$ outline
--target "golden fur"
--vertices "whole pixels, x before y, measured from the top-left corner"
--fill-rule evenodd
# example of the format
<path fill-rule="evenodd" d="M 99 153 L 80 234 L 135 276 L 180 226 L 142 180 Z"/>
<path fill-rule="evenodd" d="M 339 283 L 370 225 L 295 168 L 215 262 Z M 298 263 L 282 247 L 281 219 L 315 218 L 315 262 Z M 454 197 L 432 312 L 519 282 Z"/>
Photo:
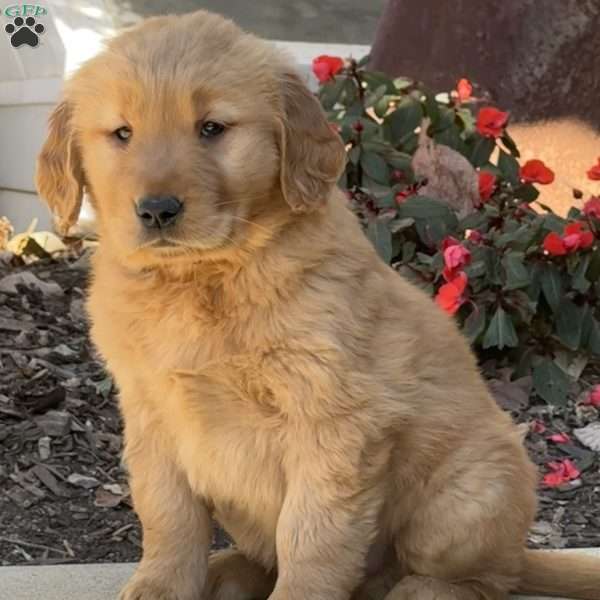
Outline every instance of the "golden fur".
<path fill-rule="evenodd" d="M 584 558 L 556 559 L 524 551 L 527 530 L 534 516 L 536 476 L 516 428 L 490 397 L 469 347 L 455 325 L 430 299 L 380 261 L 334 185 L 344 165 L 344 149 L 312 96 L 277 51 L 218 16 L 199 12 L 181 17 L 156 17 L 120 36 L 71 78 L 50 124 L 50 135 L 40 155 L 37 182 L 64 228 L 73 223 L 84 185 L 98 214 L 100 245 L 95 257 L 89 303 L 93 338 L 119 385 L 133 498 L 144 529 L 144 559 L 121 595 L 122 600 L 319 600 L 378 599 L 397 600 L 504 599 L 509 589 L 537 587 L 542 573 L 546 591 L 600 599 L 599 563 Z M 176 195 L 185 203 L 183 217 L 176 226 L 152 237 L 142 229 L 134 212 L 136 200 L 149 193 Z M 238 548 L 208 556 L 213 515 L 235 539 Z M 214 139 L 199 139 L 196 123 L 211 118 L 227 124 L 226 132 Z M 128 144 L 119 143 L 111 132 L 127 124 L 133 132 Z"/>

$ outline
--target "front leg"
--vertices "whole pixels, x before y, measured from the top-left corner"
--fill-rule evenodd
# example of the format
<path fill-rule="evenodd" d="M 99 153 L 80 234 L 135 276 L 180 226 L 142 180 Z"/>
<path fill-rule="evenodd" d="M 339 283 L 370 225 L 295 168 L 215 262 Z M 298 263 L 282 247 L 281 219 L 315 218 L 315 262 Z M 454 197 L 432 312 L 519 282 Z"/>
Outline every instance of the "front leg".
<path fill-rule="evenodd" d="M 294 434 L 286 458 L 286 472 L 288 479 L 288 490 L 278 523 L 276 537 L 278 569 L 278 579 L 270 600 L 348 600 L 364 578 L 367 554 L 377 534 L 379 514 L 384 496 L 382 473 L 389 456 L 389 445 L 385 439 L 377 439 L 366 434 L 360 416 L 344 417 L 346 422 L 320 424 L 310 423 Z"/>
<path fill-rule="evenodd" d="M 211 525 L 208 512 L 202 500 L 194 495 L 185 476 L 175 463 L 170 442 L 161 430 L 161 424 L 144 408 L 139 405 L 135 411 L 131 404 L 123 403 L 125 415 L 126 460 L 130 475 L 130 483 L 134 507 L 141 521 L 143 532 L 143 557 L 137 570 L 120 595 L 120 600 L 198 600 L 206 581 L 208 554 L 211 538 Z"/>

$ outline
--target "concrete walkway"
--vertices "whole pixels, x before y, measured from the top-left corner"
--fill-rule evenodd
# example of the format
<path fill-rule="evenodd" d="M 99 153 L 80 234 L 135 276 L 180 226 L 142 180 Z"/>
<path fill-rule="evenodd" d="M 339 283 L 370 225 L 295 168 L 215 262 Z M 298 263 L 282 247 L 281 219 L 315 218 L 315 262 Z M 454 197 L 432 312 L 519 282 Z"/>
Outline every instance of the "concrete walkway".
<path fill-rule="evenodd" d="M 20 567 L 0 567 L 0 600 L 116 600 L 119 591 L 133 571 L 135 564 L 94 564 L 90 565 L 69 565 Z M 600 556 L 600 549 L 587 551 Z M 536 600 L 529 596 L 528 600 Z"/>

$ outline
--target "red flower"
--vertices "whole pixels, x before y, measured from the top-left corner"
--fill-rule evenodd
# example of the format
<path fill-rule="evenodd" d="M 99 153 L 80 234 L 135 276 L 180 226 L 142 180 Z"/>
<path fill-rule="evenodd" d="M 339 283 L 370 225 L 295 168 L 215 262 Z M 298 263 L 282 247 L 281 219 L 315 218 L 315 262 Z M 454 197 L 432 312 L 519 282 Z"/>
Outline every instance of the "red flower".
<path fill-rule="evenodd" d="M 600 384 L 598 384 L 590 391 L 588 396 L 582 404 L 593 406 L 600 409 Z"/>
<path fill-rule="evenodd" d="M 320 83 L 325 83 L 338 73 L 344 67 L 344 62 L 340 57 L 321 55 L 312 60 L 312 69 L 314 74 Z"/>
<path fill-rule="evenodd" d="M 552 435 L 548 437 L 548 440 L 558 444 L 566 444 L 571 442 L 571 439 L 569 435 L 565 433 L 558 433 Z"/>
<path fill-rule="evenodd" d="M 444 251 L 450 247 L 455 245 L 459 245 L 460 241 L 452 236 L 448 236 L 442 241 L 441 246 L 442 251 Z"/>
<path fill-rule="evenodd" d="M 590 180 L 592 180 L 596 181 L 600 180 L 600 157 L 598 157 L 597 162 L 597 164 L 593 166 L 587 171 L 587 175 Z"/>
<path fill-rule="evenodd" d="M 480 199 L 484 202 L 489 200 L 495 190 L 496 186 L 496 178 L 493 174 L 488 171 L 480 171 L 478 176 L 479 182 L 479 191 Z"/>
<path fill-rule="evenodd" d="M 409 188 L 398 192 L 396 193 L 395 198 L 396 204 L 400 205 L 406 201 L 406 199 L 413 195 L 414 195 L 414 190 L 413 190 Z"/>
<path fill-rule="evenodd" d="M 549 462 L 547 466 L 548 466 L 551 472 L 545 475 L 543 479 L 544 484 L 549 487 L 557 487 L 569 481 L 574 480 L 579 478 L 581 474 L 576 465 L 570 460 L 570 459 L 566 459 L 561 461 Z"/>
<path fill-rule="evenodd" d="M 459 272 L 456 277 L 447 283 L 441 286 L 435 298 L 436 303 L 445 311 L 450 315 L 454 315 L 466 300 L 464 294 L 468 281 L 467 275 L 463 272 Z"/>
<path fill-rule="evenodd" d="M 483 240 L 483 235 L 477 230 L 471 230 L 468 234 L 467 238 L 470 242 L 475 243 L 481 243 Z"/>
<path fill-rule="evenodd" d="M 581 248 L 587 248 L 593 245 L 594 241 L 594 236 L 591 231 L 583 230 L 584 223 L 580 222 L 576 222 L 570 224 L 565 227 L 565 234 L 563 238 L 564 244 L 568 252 L 573 252 Z"/>
<path fill-rule="evenodd" d="M 566 248 L 562 239 L 557 233 L 551 231 L 545 238 L 543 242 L 543 247 L 546 252 L 553 256 L 558 256 L 565 255 L 567 252 Z"/>
<path fill-rule="evenodd" d="M 555 177 L 554 172 L 545 165 L 542 160 L 535 159 L 529 160 L 520 168 L 520 176 L 523 181 L 530 183 L 549 184 L 553 182 Z"/>
<path fill-rule="evenodd" d="M 455 278 L 458 272 L 462 270 L 464 266 L 468 265 L 471 261 L 471 254 L 469 250 L 457 242 L 452 238 L 446 238 L 442 244 L 447 246 L 443 249 L 444 262 L 445 266 L 443 272 L 443 277 L 449 282 Z"/>
<path fill-rule="evenodd" d="M 530 424 L 530 428 L 533 433 L 541 434 L 545 432 L 546 428 L 545 424 L 541 421 L 537 420 L 533 420 Z"/>
<path fill-rule="evenodd" d="M 543 244 L 544 250 L 553 256 L 559 256 L 592 246 L 594 242 L 594 236 L 592 232 L 583 229 L 585 223 L 579 222 L 575 222 L 566 226 L 562 237 L 554 232 L 549 233 L 545 238 Z"/>
<path fill-rule="evenodd" d="M 457 90 L 458 98 L 461 103 L 468 101 L 471 97 L 472 92 L 473 88 L 469 80 L 465 78 L 459 80 L 457 86 Z"/>
<path fill-rule="evenodd" d="M 589 217 L 594 217 L 600 220 L 600 197 L 596 197 L 592 196 L 584 205 L 582 210 L 583 214 Z"/>
<path fill-rule="evenodd" d="M 476 126 L 477 130 L 482 136 L 496 138 L 501 136 L 509 118 L 509 113 L 501 111 L 493 107 L 485 107 L 480 110 L 477 117 Z"/>

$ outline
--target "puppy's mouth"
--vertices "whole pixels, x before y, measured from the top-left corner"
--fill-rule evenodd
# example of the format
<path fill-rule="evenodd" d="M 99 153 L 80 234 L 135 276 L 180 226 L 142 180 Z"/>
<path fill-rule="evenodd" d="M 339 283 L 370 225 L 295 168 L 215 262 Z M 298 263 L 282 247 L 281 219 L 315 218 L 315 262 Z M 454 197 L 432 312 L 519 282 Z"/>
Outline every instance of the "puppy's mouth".
<path fill-rule="evenodd" d="M 211 236 L 207 239 L 198 240 L 196 239 L 179 239 L 163 232 L 158 232 L 150 238 L 142 240 L 138 246 L 138 250 L 143 250 L 157 253 L 163 256 L 176 255 L 183 253 L 187 254 L 191 253 L 201 253 L 224 247 L 230 238 L 223 239 L 215 235 Z"/>
<path fill-rule="evenodd" d="M 180 243 L 172 239 L 165 237 L 161 236 L 142 243 L 140 247 L 145 249 L 148 248 L 154 248 L 158 249 L 163 248 L 171 248 L 176 247 L 181 245 Z"/>

